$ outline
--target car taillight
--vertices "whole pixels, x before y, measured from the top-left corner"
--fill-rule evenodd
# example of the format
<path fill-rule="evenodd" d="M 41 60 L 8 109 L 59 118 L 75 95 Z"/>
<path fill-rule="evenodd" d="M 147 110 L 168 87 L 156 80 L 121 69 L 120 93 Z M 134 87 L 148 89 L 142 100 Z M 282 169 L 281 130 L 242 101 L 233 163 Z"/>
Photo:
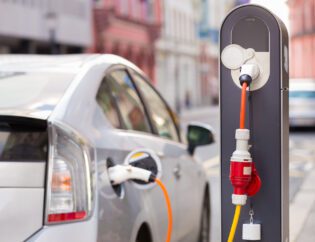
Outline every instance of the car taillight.
<path fill-rule="evenodd" d="M 84 146 L 84 142 L 73 133 L 67 132 L 63 129 L 56 126 L 51 126 L 50 149 L 50 155 L 49 159 L 50 165 L 47 198 L 47 213 L 46 222 L 51 223 L 68 222 L 86 219 L 89 215 L 91 210 L 92 197 L 91 174 L 90 170 L 91 163 Z"/>

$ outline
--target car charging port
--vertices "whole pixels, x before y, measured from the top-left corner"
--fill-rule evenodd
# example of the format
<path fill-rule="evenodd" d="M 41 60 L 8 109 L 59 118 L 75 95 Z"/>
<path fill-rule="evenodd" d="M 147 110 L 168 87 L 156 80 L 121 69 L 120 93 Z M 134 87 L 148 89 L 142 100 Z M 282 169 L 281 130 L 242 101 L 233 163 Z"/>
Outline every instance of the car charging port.
<path fill-rule="evenodd" d="M 140 168 L 149 171 L 156 177 L 161 177 L 161 163 L 159 157 L 153 152 L 149 150 L 143 149 L 139 150 L 138 150 L 131 153 L 127 156 L 125 161 L 125 165 L 129 165 L 133 167 Z M 138 179 L 133 179 L 133 182 L 140 185 L 147 185 L 148 183 Z"/>
<path fill-rule="evenodd" d="M 158 172 L 158 168 L 156 162 L 151 158 L 153 157 L 149 156 L 142 159 L 131 162 L 128 164 L 134 167 L 141 168 L 149 171 L 156 176 L 157 176 Z M 142 181 L 143 180 L 134 179 L 133 181 L 138 184 L 143 184 L 141 185 L 147 184 L 146 182 Z"/>

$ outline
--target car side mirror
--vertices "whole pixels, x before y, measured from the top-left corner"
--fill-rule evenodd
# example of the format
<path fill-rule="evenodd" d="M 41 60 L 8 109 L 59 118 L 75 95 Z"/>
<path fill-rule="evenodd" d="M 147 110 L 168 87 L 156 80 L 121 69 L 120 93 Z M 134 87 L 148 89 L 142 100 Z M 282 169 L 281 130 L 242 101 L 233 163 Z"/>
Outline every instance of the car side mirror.
<path fill-rule="evenodd" d="M 188 125 L 187 137 L 188 145 L 188 150 L 191 155 L 194 154 L 196 147 L 201 146 L 213 144 L 215 141 L 215 137 L 213 129 L 209 125 L 200 123 L 192 123 Z"/>

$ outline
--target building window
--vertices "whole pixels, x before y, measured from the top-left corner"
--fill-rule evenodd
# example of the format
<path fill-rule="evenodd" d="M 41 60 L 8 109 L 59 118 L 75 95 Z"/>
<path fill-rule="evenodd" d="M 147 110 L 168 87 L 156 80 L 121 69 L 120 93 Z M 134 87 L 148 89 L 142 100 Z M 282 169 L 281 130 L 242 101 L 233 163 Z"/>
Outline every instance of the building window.
<path fill-rule="evenodd" d="M 152 0 L 147 0 L 147 20 L 152 23 L 153 21 L 154 23 L 155 17 L 155 10 L 154 1 Z"/>
<path fill-rule="evenodd" d="M 128 0 L 119 0 L 117 1 L 119 5 L 119 13 L 125 16 L 128 15 L 129 8 L 129 4 Z"/>
<path fill-rule="evenodd" d="M 307 2 L 307 4 L 306 2 L 303 10 L 304 14 L 305 31 L 307 32 L 311 31 L 312 27 L 312 16 L 313 18 L 312 13 L 313 15 L 312 9 L 313 11 L 312 7 L 312 3 L 311 2 Z"/>
<path fill-rule="evenodd" d="M 303 5 L 301 6 L 299 6 L 298 11 L 299 16 L 298 14 L 299 22 L 299 28 L 298 28 L 300 33 L 303 33 L 305 31 L 304 20 L 304 12 Z"/>

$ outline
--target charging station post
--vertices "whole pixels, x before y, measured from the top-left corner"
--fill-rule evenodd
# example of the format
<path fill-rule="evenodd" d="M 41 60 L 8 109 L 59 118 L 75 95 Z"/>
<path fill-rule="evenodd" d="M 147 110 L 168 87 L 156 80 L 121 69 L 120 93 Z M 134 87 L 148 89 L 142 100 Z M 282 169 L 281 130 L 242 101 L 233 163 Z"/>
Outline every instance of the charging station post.
<path fill-rule="evenodd" d="M 250 152 L 262 182 L 261 188 L 257 195 L 248 198 L 240 217 L 234 241 L 242 241 L 242 224 L 249 234 L 257 227 L 251 225 L 260 224 L 260 240 L 270 242 L 289 242 L 289 176 L 288 137 L 289 133 L 288 120 L 288 88 L 289 84 L 288 41 L 288 36 L 286 28 L 279 18 L 264 8 L 256 5 L 243 5 L 230 12 L 222 24 L 220 36 L 220 51 L 221 55 L 220 68 L 220 93 L 221 137 L 221 225 L 222 241 L 227 241 L 234 213 L 234 206 L 231 201 L 233 190 L 230 180 L 230 160 L 235 147 L 235 130 L 239 125 L 240 94 L 241 90 L 239 79 L 242 64 L 255 64 L 260 68 L 259 75 L 250 85 L 247 95 L 248 102 L 247 109 L 246 124 L 250 132 Z M 250 235 L 245 235 L 245 239 L 250 240 Z"/>

